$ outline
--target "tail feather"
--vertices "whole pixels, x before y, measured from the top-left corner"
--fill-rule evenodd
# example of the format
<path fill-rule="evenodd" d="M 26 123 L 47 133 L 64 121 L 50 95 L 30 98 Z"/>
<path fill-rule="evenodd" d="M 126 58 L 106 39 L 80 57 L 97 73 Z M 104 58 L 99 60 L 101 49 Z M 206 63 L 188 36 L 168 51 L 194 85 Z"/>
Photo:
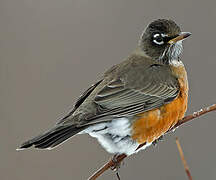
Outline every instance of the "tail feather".
<path fill-rule="evenodd" d="M 70 131 L 66 132 L 58 137 L 54 139 L 52 139 L 49 143 L 41 145 L 40 147 L 47 148 L 51 149 L 59 145 L 63 142 L 70 138 L 75 133 L 73 132 L 68 132 Z"/>
<path fill-rule="evenodd" d="M 23 143 L 17 150 L 20 150 L 28 148 L 32 146 L 36 147 L 34 148 L 45 149 L 51 149 L 62 143 L 71 137 L 83 130 L 85 128 L 78 128 L 74 126 L 57 126 L 47 132 L 32 139 Z"/>
<path fill-rule="evenodd" d="M 36 140 L 33 145 L 37 148 L 48 148 L 51 142 L 52 144 L 53 140 L 54 140 L 60 136 L 65 134 L 69 129 L 70 131 L 70 127 L 66 127 L 62 129 L 57 128 L 48 132 L 49 133 L 45 133 L 45 135 L 39 136 L 41 138 L 37 139 Z M 34 142 L 34 139 L 33 140 Z"/>
<path fill-rule="evenodd" d="M 49 149 L 53 148 L 62 142 L 66 140 L 77 133 L 79 132 L 75 132 L 74 129 L 72 130 L 69 128 L 65 128 L 67 129 L 62 130 L 57 133 L 52 135 L 51 137 L 49 134 L 49 138 L 41 140 L 36 145 L 35 143 L 35 148 L 39 148 L 44 149 L 49 148 Z"/>

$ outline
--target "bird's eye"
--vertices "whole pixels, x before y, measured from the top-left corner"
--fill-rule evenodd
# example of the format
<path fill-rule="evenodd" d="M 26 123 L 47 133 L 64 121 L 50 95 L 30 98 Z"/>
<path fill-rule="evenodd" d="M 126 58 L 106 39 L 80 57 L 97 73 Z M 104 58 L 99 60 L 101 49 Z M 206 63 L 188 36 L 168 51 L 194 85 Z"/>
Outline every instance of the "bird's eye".
<path fill-rule="evenodd" d="M 158 34 L 154 34 L 153 37 L 153 42 L 158 45 L 160 45 L 164 44 L 163 38 L 162 35 L 157 33 Z"/>

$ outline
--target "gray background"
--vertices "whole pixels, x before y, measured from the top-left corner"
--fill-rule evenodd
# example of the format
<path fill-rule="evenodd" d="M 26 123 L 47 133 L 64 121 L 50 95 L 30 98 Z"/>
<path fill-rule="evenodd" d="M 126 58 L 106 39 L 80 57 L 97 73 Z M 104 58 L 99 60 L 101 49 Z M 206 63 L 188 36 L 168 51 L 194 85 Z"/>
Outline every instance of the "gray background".
<path fill-rule="evenodd" d="M 79 95 L 90 85 L 108 68 L 114 64 L 121 62 L 135 48 L 140 35 L 144 27 L 152 20 L 162 17 L 174 19 L 181 27 L 183 31 L 190 31 L 194 34 L 184 42 L 184 51 L 183 60 L 188 71 L 190 87 L 190 92 L 188 114 L 202 107 L 216 102 L 215 95 L 215 70 L 216 62 L 215 58 L 216 30 L 216 6 L 215 1 L 197 1 L 187 0 L 171 1 L 107 0 L 0 0 L 0 113 L 1 117 L 0 134 L 0 179 L 5 180 L 80 180 L 85 179 L 106 161 L 110 158 L 109 154 L 102 149 L 98 143 L 87 135 L 77 136 L 53 151 L 28 150 L 16 153 L 15 148 L 23 141 L 51 127 L 61 117 L 68 112 Z M 152 147 L 128 158 L 120 171 L 121 176 L 123 180 L 136 179 L 145 179 L 178 180 L 187 179 L 180 160 L 175 142 L 175 136 L 179 137 L 193 176 L 195 180 L 202 179 L 216 179 L 216 172 L 215 113 L 211 113 L 177 130 L 175 134 L 168 135 L 156 148 Z M 100 179 L 116 179 L 111 171 L 107 171 Z"/>

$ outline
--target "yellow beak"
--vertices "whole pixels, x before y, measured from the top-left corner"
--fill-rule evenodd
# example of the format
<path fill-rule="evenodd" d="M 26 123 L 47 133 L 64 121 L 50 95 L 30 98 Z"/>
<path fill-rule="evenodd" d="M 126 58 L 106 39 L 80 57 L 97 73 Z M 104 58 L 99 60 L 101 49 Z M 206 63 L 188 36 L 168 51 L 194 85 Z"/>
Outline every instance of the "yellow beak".
<path fill-rule="evenodd" d="M 192 34 L 189 32 L 181 32 L 183 33 L 179 33 L 181 34 L 176 37 L 168 41 L 169 44 L 173 44 L 188 37 Z"/>

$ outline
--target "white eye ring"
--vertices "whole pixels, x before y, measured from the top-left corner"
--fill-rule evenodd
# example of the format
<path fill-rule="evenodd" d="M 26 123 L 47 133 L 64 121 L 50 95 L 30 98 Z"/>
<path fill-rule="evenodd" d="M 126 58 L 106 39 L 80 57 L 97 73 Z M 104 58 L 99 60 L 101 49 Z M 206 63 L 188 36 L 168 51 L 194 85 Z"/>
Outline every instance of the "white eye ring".
<path fill-rule="evenodd" d="M 154 38 L 153 41 L 155 44 L 160 45 L 164 44 L 164 43 L 163 39 L 162 41 L 157 41 L 156 38 L 162 36 L 160 37 L 164 37 L 164 34 L 154 34 L 153 37 Z"/>
<path fill-rule="evenodd" d="M 153 42 L 156 44 L 161 45 L 165 43 L 162 41 L 158 42 L 158 41 L 154 39 Z"/>
<path fill-rule="evenodd" d="M 155 39 L 152 41 L 156 44 L 161 45 L 165 43 L 162 41 L 159 42 Z"/>
<path fill-rule="evenodd" d="M 157 33 L 156 35 L 155 33 L 153 37 L 155 38 L 161 35 Z"/>

